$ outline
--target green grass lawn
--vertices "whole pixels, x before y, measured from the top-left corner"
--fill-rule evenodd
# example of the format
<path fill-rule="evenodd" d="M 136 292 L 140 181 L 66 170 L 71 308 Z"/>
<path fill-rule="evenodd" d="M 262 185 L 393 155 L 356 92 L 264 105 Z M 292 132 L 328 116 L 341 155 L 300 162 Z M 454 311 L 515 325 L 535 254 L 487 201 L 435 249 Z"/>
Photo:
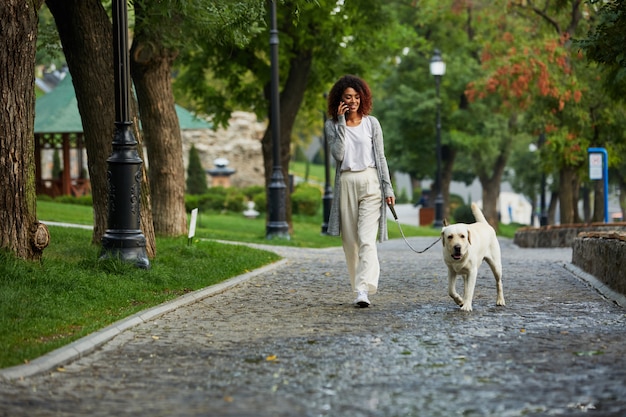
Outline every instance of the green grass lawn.
<path fill-rule="evenodd" d="M 41 262 L 28 262 L 15 259 L 12 254 L 0 251 L 0 368 L 24 363 L 137 312 L 178 297 L 186 293 L 212 285 L 278 260 L 279 256 L 273 253 L 239 245 L 231 245 L 208 241 L 197 240 L 189 246 L 186 237 L 178 238 L 157 239 L 157 258 L 151 261 L 151 267 L 148 271 L 116 260 L 99 261 L 99 248 L 90 244 L 92 231 L 83 229 L 49 226 L 52 241 L 45 251 Z"/>

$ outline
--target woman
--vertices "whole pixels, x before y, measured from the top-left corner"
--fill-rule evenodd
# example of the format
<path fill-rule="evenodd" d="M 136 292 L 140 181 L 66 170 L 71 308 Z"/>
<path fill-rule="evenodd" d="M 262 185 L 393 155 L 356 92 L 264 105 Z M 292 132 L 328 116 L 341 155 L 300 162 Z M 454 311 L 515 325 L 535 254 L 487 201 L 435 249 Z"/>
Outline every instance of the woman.
<path fill-rule="evenodd" d="M 369 114 L 372 107 L 372 97 L 367 82 L 351 74 L 338 79 L 328 95 L 328 112 L 330 117 L 325 124 L 325 132 L 331 152 L 336 161 L 335 185 L 328 226 L 328 235 L 341 235 L 352 290 L 357 293 L 355 304 L 360 307 L 367 307 L 371 304 L 368 296 L 377 293 L 380 271 L 376 243 L 376 236 L 381 243 L 388 238 L 386 223 L 386 204 L 395 205 L 395 197 L 385 156 L 382 129 L 377 119 Z"/>

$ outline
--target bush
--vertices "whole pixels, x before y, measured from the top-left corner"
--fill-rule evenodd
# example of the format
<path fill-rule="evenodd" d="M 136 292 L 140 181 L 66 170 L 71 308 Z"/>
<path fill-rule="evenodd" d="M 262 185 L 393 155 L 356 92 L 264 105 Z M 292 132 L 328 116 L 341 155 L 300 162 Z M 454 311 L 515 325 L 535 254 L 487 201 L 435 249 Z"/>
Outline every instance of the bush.
<path fill-rule="evenodd" d="M 93 204 L 92 195 L 86 195 L 78 197 L 67 195 L 62 195 L 53 199 L 54 202 L 68 204 L 72 204 L 88 206 L 92 206 Z M 39 199 L 44 196 L 38 196 Z"/>
<path fill-rule="evenodd" d="M 312 216 L 316 215 L 321 205 L 322 193 L 319 187 L 311 185 L 307 183 L 301 183 L 296 186 L 294 191 L 291 196 L 292 204 L 292 210 L 293 214 L 298 214 Z"/>
<path fill-rule="evenodd" d="M 267 210 L 266 204 L 267 204 L 266 194 L 266 190 L 264 186 L 255 185 L 244 188 L 242 191 L 244 195 L 248 201 L 253 201 L 255 205 L 254 209 L 261 213 L 265 213 Z"/>
<path fill-rule="evenodd" d="M 256 210 L 260 213 L 265 213 L 267 210 L 267 196 L 265 192 L 265 191 L 262 193 L 257 194 L 253 197 L 252 201 L 254 201 L 255 205 L 255 210 Z"/>
<path fill-rule="evenodd" d="M 464 205 L 465 205 L 465 203 L 462 197 L 456 194 L 450 194 L 449 197 L 449 213 L 456 217 L 454 214 L 458 208 Z"/>
<path fill-rule="evenodd" d="M 185 206 L 187 213 L 196 208 L 203 212 L 211 211 L 216 212 L 230 211 L 231 212 L 242 212 L 244 209 L 246 197 L 242 191 L 236 188 L 212 187 L 205 194 L 197 196 L 185 195 Z"/>
<path fill-rule="evenodd" d="M 208 189 L 206 178 L 206 173 L 202 166 L 199 153 L 193 144 L 189 152 L 189 161 L 187 171 L 187 179 L 186 181 L 187 193 L 193 195 L 201 195 L 207 193 Z"/>
<path fill-rule="evenodd" d="M 403 188 L 397 196 L 396 194 L 396 204 L 404 204 L 409 203 L 409 199 L 407 195 L 406 189 Z"/>
<path fill-rule="evenodd" d="M 470 224 L 476 221 L 473 214 L 470 205 L 460 205 L 455 209 L 453 213 L 454 221 L 457 223 L 466 223 Z"/>

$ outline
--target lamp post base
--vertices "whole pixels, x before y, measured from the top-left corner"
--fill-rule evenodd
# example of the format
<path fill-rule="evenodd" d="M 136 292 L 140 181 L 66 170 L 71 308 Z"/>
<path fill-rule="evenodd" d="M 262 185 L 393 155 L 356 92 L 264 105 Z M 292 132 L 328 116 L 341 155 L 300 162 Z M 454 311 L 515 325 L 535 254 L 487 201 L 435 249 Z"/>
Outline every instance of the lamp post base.
<path fill-rule="evenodd" d="M 266 227 L 266 239 L 281 239 L 290 240 L 289 230 L 289 226 L 286 220 L 286 187 L 280 167 L 274 167 L 268 192 L 269 204 L 268 203 L 269 218 Z"/>
<path fill-rule="evenodd" d="M 117 259 L 129 263 L 133 263 L 137 267 L 145 269 L 150 269 L 150 263 L 146 251 L 146 241 L 145 237 L 140 230 L 136 231 L 121 231 L 108 230 L 103 236 L 101 241 L 102 245 L 102 251 L 100 256 L 100 260 L 111 259 Z"/>
<path fill-rule="evenodd" d="M 435 228 L 439 228 L 443 227 L 443 198 L 441 194 L 438 194 L 438 195 L 435 200 L 435 219 L 433 223 L 433 227 Z"/>
<path fill-rule="evenodd" d="M 326 235 L 328 231 L 328 224 L 330 215 L 330 211 L 332 203 L 333 198 L 333 194 L 330 188 L 331 187 L 327 187 L 324 194 L 323 199 L 323 222 L 321 228 L 321 234 Z"/>

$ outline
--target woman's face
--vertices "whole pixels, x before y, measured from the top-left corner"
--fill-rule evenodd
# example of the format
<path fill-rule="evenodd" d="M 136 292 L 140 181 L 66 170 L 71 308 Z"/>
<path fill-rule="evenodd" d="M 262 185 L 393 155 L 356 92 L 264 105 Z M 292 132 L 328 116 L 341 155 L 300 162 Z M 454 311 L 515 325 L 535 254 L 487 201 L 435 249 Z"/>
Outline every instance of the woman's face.
<path fill-rule="evenodd" d="M 353 88 L 349 87 L 344 90 L 342 96 L 342 100 L 349 108 L 349 112 L 357 112 L 360 106 L 360 95 Z"/>

